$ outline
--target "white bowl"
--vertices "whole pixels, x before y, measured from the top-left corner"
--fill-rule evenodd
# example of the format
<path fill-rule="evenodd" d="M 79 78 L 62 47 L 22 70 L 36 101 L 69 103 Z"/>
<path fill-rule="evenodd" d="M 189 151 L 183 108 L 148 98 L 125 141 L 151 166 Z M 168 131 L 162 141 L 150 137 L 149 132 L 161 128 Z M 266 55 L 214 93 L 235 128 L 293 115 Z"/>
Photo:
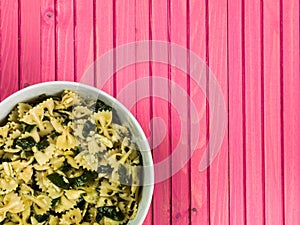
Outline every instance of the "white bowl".
<path fill-rule="evenodd" d="M 57 94 L 67 89 L 68 90 L 76 91 L 80 95 L 85 96 L 89 96 L 96 99 L 99 98 L 106 103 L 115 109 L 121 122 L 125 124 L 130 130 L 133 135 L 133 140 L 141 151 L 143 162 L 143 186 L 141 199 L 139 203 L 137 215 L 134 220 L 130 221 L 128 225 L 142 225 L 144 220 L 147 215 L 151 203 L 154 186 L 154 170 L 151 152 L 147 139 L 142 129 L 137 121 L 127 108 L 114 98 L 106 93 L 94 87 L 79 83 L 60 81 L 56 81 L 52 82 L 46 82 L 30 86 L 19 91 L 10 96 L 0 103 L 0 121 L 2 121 L 19 102 L 26 102 L 37 97 L 42 94 L 51 95 Z"/>

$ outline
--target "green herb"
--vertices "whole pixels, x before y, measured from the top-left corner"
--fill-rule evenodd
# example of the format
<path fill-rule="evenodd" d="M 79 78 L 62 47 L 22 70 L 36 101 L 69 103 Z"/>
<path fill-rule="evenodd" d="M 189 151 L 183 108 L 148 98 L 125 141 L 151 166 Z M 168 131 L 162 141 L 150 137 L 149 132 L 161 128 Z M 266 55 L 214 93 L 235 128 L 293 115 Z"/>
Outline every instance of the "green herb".
<path fill-rule="evenodd" d="M 67 172 L 68 171 L 73 167 L 65 160 L 63 164 L 59 169 L 60 170 L 63 172 Z"/>
<path fill-rule="evenodd" d="M 0 163 L 7 162 L 12 162 L 12 160 L 8 158 L 0 158 Z"/>
<path fill-rule="evenodd" d="M 73 150 L 74 156 L 73 154 L 74 157 L 78 155 L 79 153 L 83 151 L 83 148 L 79 147 L 78 147 Z"/>
<path fill-rule="evenodd" d="M 48 142 L 47 138 L 44 138 L 44 139 L 40 141 L 37 145 L 38 150 L 42 150 L 46 148 L 50 145 L 49 140 Z"/>
<path fill-rule="evenodd" d="M 68 125 L 69 122 L 73 120 L 68 119 L 67 117 L 62 123 L 62 125 Z"/>
<path fill-rule="evenodd" d="M 36 220 L 40 223 L 44 222 L 44 221 L 48 220 L 49 216 L 48 214 L 44 214 L 42 215 L 35 215 Z"/>
<path fill-rule="evenodd" d="M 131 184 L 131 179 L 127 174 L 127 170 L 125 166 L 121 164 L 120 164 L 118 168 L 119 180 L 121 184 L 127 185 Z"/>
<path fill-rule="evenodd" d="M 51 205 L 52 207 L 56 206 L 60 199 L 60 197 L 58 198 L 56 198 L 51 201 Z"/>
<path fill-rule="evenodd" d="M 100 111 L 112 111 L 112 107 L 106 104 L 102 101 L 99 99 L 97 99 L 96 103 L 90 107 L 90 110 L 93 111 L 97 112 Z"/>
<path fill-rule="evenodd" d="M 72 187 L 79 187 L 89 183 L 93 181 L 98 177 L 98 173 L 90 171 L 85 171 L 81 176 L 74 178 L 68 178 L 61 175 L 57 173 L 54 173 L 47 176 L 47 177 L 52 183 L 61 188 L 68 190 L 72 189 Z"/>
<path fill-rule="evenodd" d="M 47 177 L 51 182 L 57 186 L 66 190 L 70 190 L 71 189 L 71 185 L 68 179 L 65 177 L 57 173 L 54 173 L 47 176 Z"/>
<path fill-rule="evenodd" d="M 88 120 L 85 124 L 83 129 L 82 132 L 83 137 L 85 137 L 85 138 L 89 135 L 90 131 L 95 131 L 96 129 L 96 125 L 89 121 Z"/>
<path fill-rule="evenodd" d="M 95 172 L 89 171 L 84 172 L 81 176 L 74 178 L 70 178 L 69 180 L 72 185 L 77 186 L 77 187 L 82 186 L 95 180 L 98 176 L 99 175 Z"/>
<path fill-rule="evenodd" d="M 105 206 L 97 208 L 97 214 L 96 221 L 99 222 L 103 217 L 104 216 L 109 218 L 115 221 L 120 221 L 124 220 L 125 217 L 123 213 L 118 207 L 114 206 Z"/>
<path fill-rule="evenodd" d="M 52 96 L 44 94 L 43 94 L 39 96 L 34 100 L 30 102 L 31 107 L 32 106 L 35 106 L 40 103 L 41 103 L 46 100 L 52 98 L 54 100 L 60 101 L 62 99 L 56 96 Z"/>
<path fill-rule="evenodd" d="M 52 133 L 51 133 L 50 137 L 53 138 L 60 136 L 60 133 L 59 133 L 55 131 Z"/>
<path fill-rule="evenodd" d="M 43 120 L 41 121 L 50 121 L 50 118 L 48 116 L 44 116 Z"/>
<path fill-rule="evenodd" d="M 83 210 L 86 202 L 85 202 L 84 198 L 80 197 L 78 200 L 77 205 L 76 203 L 76 207 L 77 207 L 82 210 Z"/>
<path fill-rule="evenodd" d="M 69 112 L 72 112 L 74 108 L 74 106 L 71 106 L 66 109 L 65 110 Z"/>
<path fill-rule="evenodd" d="M 28 157 L 30 157 L 34 155 L 33 151 L 29 150 L 30 151 L 26 150 L 25 152 L 25 156 Z"/>
<path fill-rule="evenodd" d="M 108 174 L 112 173 L 113 169 L 110 165 L 101 165 L 100 167 L 99 165 L 97 172 L 99 173 L 103 173 Z"/>
<path fill-rule="evenodd" d="M 25 129 L 25 133 L 26 132 L 30 133 L 34 128 L 36 125 L 27 125 Z"/>
<path fill-rule="evenodd" d="M 19 139 L 19 138 L 14 140 L 13 144 L 13 148 L 15 148 L 17 146 L 21 147 L 24 150 L 26 150 L 30 149 L 36 145 L 36 144 L 35 140 L 31 137 L 26 137 L 28 138 Z"/>

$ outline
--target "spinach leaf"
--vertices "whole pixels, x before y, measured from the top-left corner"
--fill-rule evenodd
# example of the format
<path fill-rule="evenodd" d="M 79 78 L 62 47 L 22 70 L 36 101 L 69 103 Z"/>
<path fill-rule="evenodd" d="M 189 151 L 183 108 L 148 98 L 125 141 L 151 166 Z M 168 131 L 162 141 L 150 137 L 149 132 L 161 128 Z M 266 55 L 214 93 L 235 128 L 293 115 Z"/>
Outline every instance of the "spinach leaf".
<path fill-rule="evenodd" d="M 44 116 L 43 120 L 41 121 L 50 121 L 50 118 L 48 116 Z"/>
<path fill-rule="evenodd" d="M 27 125 L 25 129 L 25 133 L 26 132 L 30 133 L 34 128 L 36 125 Z"/>
<path fill-rule="evenodd" d="M 60 199 L 60 197 L 58 198 L 56 198 L 51 201 L 51 205 L 52 207 L 56 206 Z"/>
<path fill-rule="evenodd" d="M 7 162 L 12 162 L 12 160 L 8 158 L 0 158 L 0 163 Z"/>
<path fill-rule="evenodd" d="M 48 214 L 44 214 L 42 215 L 35 215 L 35 219 L 40 223 L 44 222 L 44 221 L 48 220 L 49 216 Z"/>
<path fill-rule="evenodd" d="M 90 132 L 91 131 L 95 131 L 96 129 L 96 125 L 90 121 L 87 121 L 84 125 L 84 127 L 82 131 L 83 138 L 84 136 L 85 138 L 88 137 L 88 136 Z"/>
<path fill-rule="evenodd" d="M 57 173 L 54 173 L 47 176 L 47 177 L 52 183 L 61 188 L 68 190 L 72 189 L 72 187 L 79 187 L 89 183 L 93 181 L 98 177 L 98 172 L 86 171 L 81 176 L 73 178 L 67 178 Z"/>
<path fill-rule="evenodd" d="M 105 206 L 97 208 L 97 214 L 96 221 L 99 222 L 102 218 L 104 216 L 116 221 L 120 221 L 124 220 L 125 217 L 123 213 L 118 207 L 114 206 Z"/>
<path fill-rule="evenodd" d="M 37 142 L 37 146 L 38 150 L 42 150 L 46 148 L 50 145 L 49 141 L 47 139 L 47 137 L 43 139 L 38 143 Z"/>
<path fill-rule="evenodd" d="M 85 205 L 86 202 L 85 202 L 84 198 L 80 197 L 78 200 L 77 205 L 76 203 L 76 207 L 77 207 L 82 210 L 84 209 Z"/>
<path fill-rule="evenodd" d="M 120 164 L 118 168 L 119 180 L 121 184 L 126 185 L 130 185 L 132 181 L 131 176 L 130 178 L 127 174 L 127 170 L 125 166 L 121 164 Z"/>
<path fill-rule="evenodd" d="M 56 96 L 52 96 L 44 94 L 41 95 L 37 97 L 37 98 L 30 102 L 31 107 L 32 106 L 35 106 L 44 101 L 51 98 L 54 100 L 60 101 L 61 99 L 60 97 Z"/>
<path fill-rule="evenodd" d="M 97 172 L 99 173 L 103 173 L 108 174 L 112 173 L 113 169 L 110 165 L 101 165 L 100 167 L 99 165 Z"/>
<path fill-rule="evenodd" d="M 25 152 L 25 156 L 28 157 L 30 157 L 34 155 L 33 151 L 29 150 L 26 150 Z"/>
<path fill-rule="evenodd" d="M 50 137 L 53 138 L 60 136 L 60 133 L 59 133 L 55 131 L 51 133 Z"/>
<path fill-rule="evenodd" d="M 17 146 L 21 147 L 24 150 L 28 150 L 35 146 L 36 144 L 35 140 L 31 137 L 26 137 L 28 138 L 19 139 L 19 138 L 14 140 L 13 144 L 13 148 L 15 148 Z"/>
<path fill-rule="evenodd" d="M 99 99 L 97 99 L 96 103 L 90 107 L 90 110 L 95 112 L 104 111 L 112 111 L 112 107 L 106 104 L 102 101 Z"/>
<path fill-rule="evenodd" d="M 69 180 L 65 177 L 57 173 L 54 173 L 47 176 L 47 177 L 51 182 L 57 186 L 66 190 L 70 190 L 71 189 L 71 185 Z"/>
<path fill-rule="evenodd" d="M 95 172 L 89 171 L 84 172 L 81 176 L 75 178 L 71 178 L 69 179 L 70 183 L 74 186 L 78 186 L 76 187 L 82 186 L 95 180 L 98 176 L 99 175 Z"/>
<path fill-rule="evenodd" d="M 67 172 L 68 171 L 73 167 L 65 160 L 63 164 L 59 169 L 60 170 L 63 172 Z"/>

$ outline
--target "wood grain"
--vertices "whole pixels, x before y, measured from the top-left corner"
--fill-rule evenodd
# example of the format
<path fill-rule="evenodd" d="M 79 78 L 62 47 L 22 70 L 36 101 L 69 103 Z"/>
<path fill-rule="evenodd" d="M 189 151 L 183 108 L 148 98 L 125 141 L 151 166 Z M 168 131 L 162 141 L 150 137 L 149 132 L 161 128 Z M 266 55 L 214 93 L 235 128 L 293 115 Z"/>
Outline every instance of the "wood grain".
<path fill-rule="evenodd" d="M 208 1 L 208 21 L 209 36 L 208 45 L 209 53 L 208 51 L 209 60 L 208 64 L 218 81 L 224 96 L 227 106 L 228 91 L 227 50 L 227 1 L 222 0 L 220 1 Z M 229 204 L 228 169 L 228 130 L 226 130 L 222 147 L 216 158 L 212 163 L 209 169 L 210 189 L 210 224 L 226 225 L 229 224 L 229 219 L 228 208 Z M 213 91 L 209 90 L 208 95 L 214 95 Z"/>
<path fill-rule="evenodd" d="M 246 131 L 245 122 L 246 118 L 245 107 L 245 72 L 244 63 L 245 49 L 244 40 L 245 30 L 244 17 L 245 19 L 244 10 L 244 2 L 240 0 L 228 1 L 228 57 L 229 89 L 229 144 L 228 142 L 229 150 L 229 182 L 230 198 L 229 202 L 230 220 L 229 224 L 236 225 L 245 224 L 246 220 L 245 213 L 245 195 L 246 197 L 245 188 L 245 178 L 244 176 L 246 172 L 244 163 L 246 163 L 245 152 L 246 152 L 245 145 L 245 139 Z"/>
<path fill-rule="evenodd" d="M 75 43 L 74 41 L 75 46 L 74 51 L 75 59 L 75 81 L 84 83 L 90 85 L 94 85 L 94 71 L 91 72 L 92 76 L 85 77 L 84 74 L 87 69 L 91 66 L 94 61 L 94 14 L 93 16 L 94 8 L 93 1 L 76 1 L 74 7 L 74 16 L 75 14 L 74 21 L 75 28 L 74 26 Z"/>
<path fill-rule="evenodd" d="M 0 91 L 0 101 L 1 101 L 11 94 L 18 90 L 19 86 L 18 59 L 18 52 L 19 54 L 18 45 L 18 1 L 1 1 L 0 4 Z"/>
<path fill-rule="evenodd" d="M 188 224 L 190 220 L 190 162 L 184 162 L 184 158 L 189 158 L 191 149 L 188 137 L 189 134 L 190 124 L 181 123 L 181 121 L 188 121 L 188 104 L 189 98 L 188 91 L 188 85 L 189 77 L 183 72 L 173 67 L 171 69 L 171 81 L 175 83 L 187 93 L 186 98 L 180 98 L 178 90 L 171 88 L 170 92 L 171 98 L 171 130 L 172 142 L 171 140 L 172 151 L 174 151 L 180 142 L 187 143 L 182 147 L 184 148 L 179 157 L 172 156 L 172 174 L 174 174 L 172 178 L 172 224 Z M 171 42 L 177 44 L 186 48 L 187 44 L 187 5 L 186 1 L 170 0 L 170 34 Z M 185 67 L 187 67 L 188 61 L 188 54 L 179 56 Z M 174 107 L 179 100 L 182 99 L 180 102 L 180 110 L 182 114 L 178 114 L 178 109 L 175 111 Z M 181 168 L 180 171 L 175 174 L 175 168 Z M 174 54 L 171 50 L 171 61 Z"/>
<path fill-rule="evenodd" d="M 261 1 L 256 0 L 254 1 L 245 1 L 245 88 L 246 140 L 246 163 L 245 167 L 246 171 L 245 177 L 246 185 L 246 214 L 247 224 L 265 224 L 264 183 L 264 177 L 263 158 L 264 154 L 263 149 L 263 145 L 264 145 L 262 136 L 263 130 L 263 111 L 262 94 L 263 90 L 262 85 L 263 76 L 262 51 L 262 26 L 257 24 L 262 24 Z"/>
<path fill-rule="evenodd" d="M 19 1 L 20 13 L 20 22 L 19 26 L 20 32 L 20 88 L 37 83 L 41 81 L 41 47 L 40 24 L 40 6 L 41 2 L 38 0 L 25 0 Z"/>
<path fill-rule="evenodd" d="M 284 195 L 285 217 L 285 224 L 297 224 L 300 220 L 300 193 L 299 195 L 300 179 L 299 175 L 300 167 L 300 155 L 299 148 L 300 142 L 299 138 L 300 128 L 299 114 L 300 110 L 299 102 L 300 94 L 299 83 L 300 85 L 299 74 L 299 5 L 299 1 L 289 1 L 283 0 L 283 36 L 282 51 L 283 81 L 283 109 L 282 114 L 283 118 L 283 143 L 284 153 L 281 163 L 284 163 Z"/>
<path fill-rule="evenodd" d="M 116 47 L 124 45 L 135 41 L 135 0 L 129 0 L 127 1 L 116 1 L 115 12 L 116 17 L 115 26 L 115 32 L 114 36 L 116 44 Z M 129 66 L 117 72 L 115 78 L 114 83 L 116 87 L 116 93 L 113 93 L 117 96 L 122 89 L 125 89 L 128 84 L 135 81 L 136 76 L 135 71 L 135 64 Z M 124 52 L 116 51 L 116 69 L 124 62 L 124 59 L 131 57 L 130 52 Z M 131 90 L 130 90 L 130 98 L 136 100 L 136 86 L 134 82 Z M 125 103 L 126 100 L 129 96 L 124 96 L 124 98 L 118 97 L 118 100 Z M 136 116 L 136 110 L 131 110 L 132 114 Z"/>
<path fill-rule="evenodd" d="M 208 110 L 208 105 L 206 101 L 205 95 L 197 84 L 195 80 L 190 80 L 190 96 L 191 100 L 196 106 L 201 123 L 199 125 L 200 129 L 199 140 L 197 147 L 191 159 L 191 224 L 209 225 L 210 217 L 209 211 L 210 206 L 209 191 L 209 185 L 208 170 L 200 172 L 198 169 L 203 153 L 206 148 L 206 140 L 208 136 L 207 129 Z M 203 62 L 206 63 L 207 57 L 207 48 L 206 15 L 206 5 L 204 1 L 191 0 L 189 3 L 190 22 L 189 26 L 190 34 L 190 47 L 191 51 L 198 55 Z M 191 128 L 191 137 L 196 137 L 195 131 Z M 204 77 L 206 74 L 202 74 Z"/>
<path fill-rule="evenodd" d="M 73 1 L 63 0 L 56 2 L 56 9 L 57 13 L 56 18 L 56 73 L 56 79 L 59 80 L 74 81 L 74 77 L 75 69 L 74 61 L 75 57 L 74 52 L 74 38 L 75 40 L 74 33 L 74 8 Z"/>
<path fill-rule="evenodd" d="M 283 193 L 282 186 L 283 180 L 282 176 L 283 172 L 281 161 L 282 151 L 281 153 L 282 135 L 280 113 L 282 105 L 281 104 L 281 77 L 280 54 L 281 50 L 280 23 L 280 2 L 276 2 L 265 0 L 263 6 L 263 14 L 264 38 L 263 42 L 264 60 L 264 74 L 263 72 L 264 80 L 264 143 L 265 159 L 264 163 L 265 177 L 265 199 L 266 225 L 275 225 L 283 224 Z"/>
<path fill-rule="evenodd" d="M 152 85 L 151 80 L 147 86 L 137 85 L 137 94 L 143 92 L 147 92 L 149 97 L 138 102 L 135 109 L 138 122 L 140 123 L 146 135 L 149 139 L 150 145 L 153 146 L 151 135 L 151 124 L 150 124 L 153 114 L 153 109 L 151 93 Z M 135 39 L 137 41 L 144 41 L 150 39 L 150 10 L 151 4 L 150 6 L 151 0 L 147 0 L 145 1 L 136 1 L 135 6 Z M 136 79 L 146 77 L 150 77 L 152 76 L 151 72 L 150 63 L 143 63 L 135 65 Z M 146 225 L 152 225 L 152 219 L 153 221 L 152 213 L 153 215 L 152 204 L 146 218 L 143 224 Z M 150 45 L 149 47 L 149 56 L 150 54 Z"/>
<path fill-rule="evenodd" d="M 41 81 L 51 81 L 55 80 L 55 75 L 56 71 L 55 70 L 55 0 L 45 0 L 41 1 L 41 34 Z"/>
<path fill-rule="evenodd" d="M 156 224 L 166 224 L 164 225 L 172 224 L 172 194 L 171 179 L 162 182 L 155 185 L 153 204 L 153 223 Z M 170 33 L 170 11 L 168 11 L 169 1 L 152 0 L 151 17 L 151 34 L 153 40 L 157 40 L 168 41 Z M 158 147 L 153 149 L 153 154 L 154 162 L 158 162 L 170 156 L 171 151 L 171 139 L 170 128 L 171 124 L 170 115 L 171 112 L 169 103 L 154 97 L 153 100 L 153 117 L 159 117 L 164 121 L 167 132 L 163 141 Z M 170 78 L 170 68 L 166 65 L 155 63 L 153 63 L 152 70 L 153 80 L 156 77 Z M 168 96 L 170 103 L 169 85 L 166 86 L 153 83 L 153 91 L 152 89 L 153 96 L 160 95 Z M 154 142 L 159 139 L 163 132 L 158 127 L 154 126 L 152 131 Z M 170 169 L 167 171 L 161 171 L 163 172 L 169 174 L 171 178 L 171 166 L 170 164 L 165 167 Z M 168 52 L 168 48 L 161 49 L 162 52 Z M 161 172 L 159 171 L 155 171 L 156 175 Z"/>
<path fill-rule="evenodd" d="M 113 5 L 113 1 L 100 0 L 96 0 L 95 5 L 95 29 L 96 39 L 95 43 L 96 53 L 96 58 L 98 59 L 104 54 L 110 50 L 114 48 L 114 28 Z M 96 87 L 100 88 L 113 96 L 114 83 L 113 85 L 113 79 L 110 79 L 107 84 L 101 83 L 102 74 L 104 69 L 97 64 L 96 63 L 95 74 L 95 79 Z M 114 58 L 110 56 L 110 60 L 107 66 L 113 71 L 113 62 Z"/>

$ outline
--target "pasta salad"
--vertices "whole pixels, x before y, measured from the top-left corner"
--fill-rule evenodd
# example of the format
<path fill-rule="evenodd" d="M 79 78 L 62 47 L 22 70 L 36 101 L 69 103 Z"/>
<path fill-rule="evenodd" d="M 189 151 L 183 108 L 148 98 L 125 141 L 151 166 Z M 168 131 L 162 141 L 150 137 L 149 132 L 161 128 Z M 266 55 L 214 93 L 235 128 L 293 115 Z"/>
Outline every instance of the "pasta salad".
<path fill-rule="evenodd" d="M 27 224 L 40 225 L 62 225 L 75 224 L 112 225 L 125 224 L 136 217 L 141 190 L 139 186 L 142 180 L 142 175 L 138 168 L 142 165 L 141 155 L 131 138 L 130 132 L 126 126 L 121 125 L 112 107 L 107 105 L 103 101 L 84 98 L 72 91 L 65 90 L 58 96 L 41 96 L 37 99 L 26 103 L 20 103 L 12 110 L 7 119 L 0 127 L 0 225 Z"/>

